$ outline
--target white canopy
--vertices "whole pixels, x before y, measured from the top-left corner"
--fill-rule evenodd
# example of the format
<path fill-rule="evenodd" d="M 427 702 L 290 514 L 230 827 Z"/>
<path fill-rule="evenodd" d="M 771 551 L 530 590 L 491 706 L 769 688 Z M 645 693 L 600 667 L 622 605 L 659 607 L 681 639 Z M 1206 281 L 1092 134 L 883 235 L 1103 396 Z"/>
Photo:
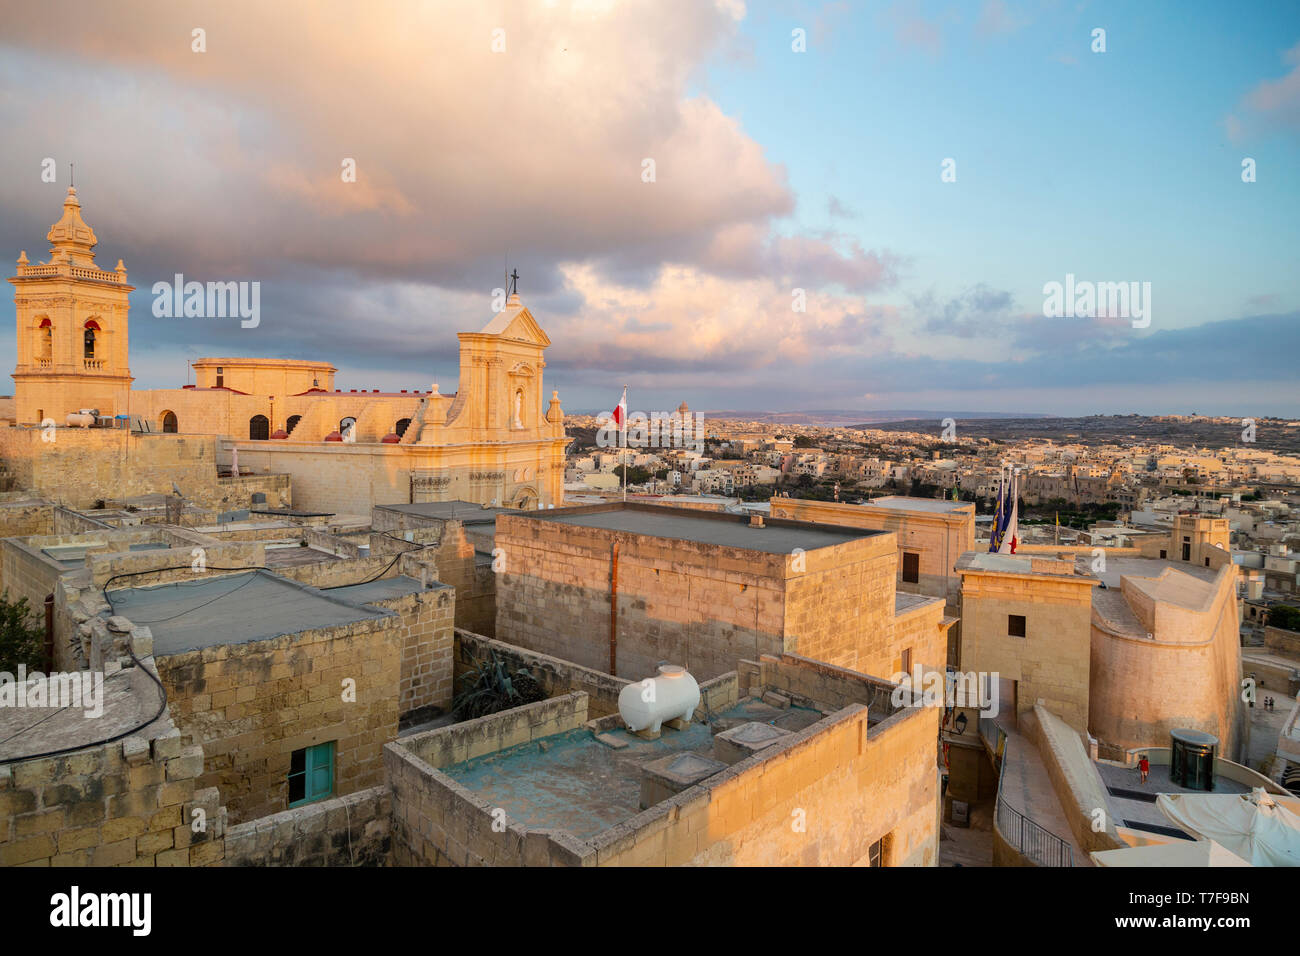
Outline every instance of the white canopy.
<path fill-rule="evenodd" d="M 1285 797 L 1277 798 L 1258 787 L 1249 794 L 1160 794 L 1157 799 L 1158 808 L 1175 825 L 1206 840 L 1212 840 L 1256 866 L 1300 866 L 1300 814 L 1283 804 L 1295 806 L 1297 802 Z"/>
<path fill-rule="evenodd" d="M 1097 866 L 1110 867 L 1249 867 L 1253 865 L 1212 840 L 1187 840 L 1177 839 L 1170 842 L 1094 852 L 1090 855 Z"/>

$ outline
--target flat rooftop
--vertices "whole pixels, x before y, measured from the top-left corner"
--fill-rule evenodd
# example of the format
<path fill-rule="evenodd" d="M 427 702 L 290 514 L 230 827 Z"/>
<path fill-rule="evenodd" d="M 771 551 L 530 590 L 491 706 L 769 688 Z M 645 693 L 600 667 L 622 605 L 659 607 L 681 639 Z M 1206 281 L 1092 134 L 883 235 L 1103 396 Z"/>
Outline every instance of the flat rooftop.
<path fill-rule="evenodd" d="M 147 738 L 153 737 L 151 721 L 162 703 L 162 695 L 149 675 L 140 666 L 120 669 L 104 677 L 102 684 L 102 714 L 87 717 L 87 711 L 95 712 L 86 700 L 75 706 L 17 707 L 0 707 L 0 759 L 18 759 L 67 748 L 85 747 L 140 727 L 139 734 Z"/>
<path fill-rule="evenodd" d="M 376 505 L 377 509 L 433 519 L 465 521 L 481 521 L 494 520 L 497 515 L 504 513 L 518 513 L 516 509 L 497 507 L 486 508 L 479 504 L 461 500 L 450 500 L 440 502 Z"/>
<path fill-rule="evenodd" d="M 107 593 L 115 613 L 126 616 L 133 624 L 150 627 L 153 635 L 155 656 L 164 656 L 215 646 L 261 641 L 310 629 L 338 625 L 387 616 L 392 612 L 366 607 L 263 571 L 251 572 L 143 587 L 111 590 Z"/>
<path fill-rule="evenodd" d="M 611 507 L 597 507 L 590 509 L 563 509 L 529 512 L 523 516 L 537 520 L 686 541 L 760 552 L 789 554 L 796 548 L 811 550 L 838 545 L 884 533 L 876 530 L 847 528 L 778 519 L 766 519 L 763 528 L 752 527 L 747 516 L 653 505 L 621 504 Z"/>
<path fill-rule="evenodd" d="M 1081 554 L 1076 557 L 1076 567 L 1097 577 L 1109 588 L 1119 588 L 1123 576 L 1156 578 L 1167 568 L 1181 572 L 1203 582 L 1213 582 L 1217 576 L 1217 571 L 1189 562 L 1155 558 L 1107 556 L 1104 570 L 1096 572 L 1091 570 L 1092 556 Z"/>
<path fill-rule="evenodd" d="M 303 546 L 296 544 L 285 546 L 275 546 L 268 541 L 264 554 L 267 567 L 275 568 L 284 567 L 295 567 L 312 564 L 327 563 L 344 560 L 332 552 L 311 546 Z"/>
<path fill-rule="evenodd" d="M 642 769 L 645 764 L 674 753 L 713 754 L 713 731 L 723 731 L 750 721 L 772 724 L 795 733 L 823 719 L 821 712 L 799 707 L 780 709 L 750 698 L 717 715 L 712 726 L 693 721 L 685 731 L 665 729 L 659 739 L 651 742 L 621 729 L 606 732 L 627 746 L 617 750 L 602 743 L 585 727 L 543 738 L 548 747 L 544 751 L 537 740 L 443 768 L 441 772 L 489 802 L 504 809 L 509 818 L 531 828 L 561 829 L 586 839 L 640 813 Z"/>
<path fill-rule="evenodd" d="M 423 589 L 420 581 L 404 575 L 381 579 L 356 585 L 332 589 L 329 593 L 335 597 L 354 604 L 367 604 L 375 601 L 389 599 L 419 592 Z M 431 582 L 430 589 L 451 587 L 445 583 Z"/>
<path fill-rule="evenodd" d="M 940 514 L 974 514 L 974 502 L 968 502 L 901 496 L 886 496 L 863 502 L 862 507 L 875 507 L 895 510 L 928 512 Z"/>
<path fill-rule="evenodd" d="M 1126 767 L 1104 762 L 1094 762 L 1107 789 L 1109 810 L 1116 824 L 1187 839 L 1196 838 L 1174 825 L 1158 808 L 1155 799 L 1158 794 L 1200 794 L 1206 791 L 1188 789 L 1172 782 L 1169 777 L 1169 765 L 1151 764 L 1147 783 L 1142 785 L 1137 767 Z M 1219 775 L 1215 777 L 1214 793 L 1248 793 L 1250 788 Z"/>

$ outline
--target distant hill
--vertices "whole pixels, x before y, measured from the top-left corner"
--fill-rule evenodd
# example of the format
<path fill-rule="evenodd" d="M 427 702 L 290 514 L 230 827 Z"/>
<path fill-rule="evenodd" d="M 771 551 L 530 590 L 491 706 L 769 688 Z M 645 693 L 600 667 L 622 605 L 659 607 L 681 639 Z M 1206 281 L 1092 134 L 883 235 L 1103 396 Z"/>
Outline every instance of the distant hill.
<path fill-rule="evenodd" d="M 1119 416 L 1049 417 L 962 417 L 954 414 L 957 439 L 982 438 L 1006 442 L 1040 438 L 1062 443 L 1077 443 L 1086 445 L 1119 444 L 1132 441 L 1165 443 L 1183 448 L 1194 446 L 1213 449 L 1242 446 L 1242 428 L 1238 419 L 1224 421 L 1194 420 L 1189 421 L 1136 415 Z M 1300 453 L 1300 428 L 1287 426 L 1283 420 L 1258 419 L 1253 447 L 1284 453 Z M 909 420 L 885 422 L 861 422 L 863 426 L 885 431 L 909 432 L 933 432 L 936 424 L 931 416 Z"/>
<path fill-rule="evenodd" d="M 805 410 L 785 412 L 731 410 L 708 410 L 703 412 L 706 419 L 726 419 L 765 422 L 776 424 L 818 424 L 852 426 L 865 423 L 876 423 L 912 420 L 926 420 L 932 426 L 946 417 L 975 419 L 1023 417 L 1022 413 L 968 411 L 888 410 L 856 410 L 831 409 L 827 410 Z"/>

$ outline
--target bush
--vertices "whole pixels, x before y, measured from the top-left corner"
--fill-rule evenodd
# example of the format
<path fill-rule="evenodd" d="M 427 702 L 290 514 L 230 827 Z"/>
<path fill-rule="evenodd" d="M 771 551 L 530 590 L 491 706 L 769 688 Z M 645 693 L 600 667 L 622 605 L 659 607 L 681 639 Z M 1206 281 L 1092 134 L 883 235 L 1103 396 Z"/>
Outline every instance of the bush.
<path fill-rule="evenodd" d="M 1268 616 L 1268 625 L 1287 630 L 1300 631 L 1300 609 L 1287 605 L 1277 605 L 1269 609 Z"/>
<path fill-rule="evenodd" d="M 455 696 L 452 709 L 460 719 L 474 719 L 525 704 L 543 700 L 547 698 L 536 678 L 525 667 L 509 672 L 496 651 L 490 651 L 487 660 L 480 660 L 467 654 L 461 658 L 471 668 L 459 678 L 461 689 Z"/>
<path fill-rule="evenodd" d="M 0 599 L 0 671 L 16 673 L 19 665 L 25 665 L 30 671 L 44 667 L 44 626 L 24 597 L 10 602 L 7 592 Z"/>

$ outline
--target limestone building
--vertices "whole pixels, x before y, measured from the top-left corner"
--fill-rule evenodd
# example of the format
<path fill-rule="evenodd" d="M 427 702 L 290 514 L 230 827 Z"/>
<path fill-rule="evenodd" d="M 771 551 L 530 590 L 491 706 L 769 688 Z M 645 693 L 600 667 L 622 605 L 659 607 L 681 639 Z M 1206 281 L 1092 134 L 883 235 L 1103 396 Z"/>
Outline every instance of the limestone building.
<path fill-rule="evenodd" d="M 1091 735 L 1104 755 L 1116 757 L 1137 748 L 1163 745 L 1172 729 L 1188 728 L 1215 735 L 1224 756 L 1237 757 L 1245 741 L 1240 693 L 1242 666 L 1237 623 L 1237 573 L 1229 551 L 1209 545 L 1203 553 L 1192 549 L 1188 560 L 1144 556 L 1137 548 L 1105 549 L 1034 547 L 1012 556 L 971 552 L 957 562 L 962 581 L 961 668 L 967 671 L 1001 676 L 1004 713 L 1023 716 L 1040 702 L 1077 732 Z M 1183 524 L 1168 539 L 1142 547 L 1180 556 Z"/>
<path fill-rule="evenodd" d="M 63 216 L 49 229 L 50 260 L 31 264 L 24 250 L 17 261 L 17 275 L 8 280 L 15 286 L 14 298 L 17 317 L 17 360 L 14 373 L 17 421 L 35 425 L 50 417 L 60 424 L 68 412 L 94 408 L 104 415 L 126 413 L 132 378 L 128 366 L 128 318 L 130 286 L 121 259 L 112 272 L 97 267 L 93 250 L 98 240 L 92 228 L 83 221 L 76 189 L 70 186 L 63 205 Z"/>
<path fill-rule="evenodd" d="M 553 507 L 563 501 L 564 414 L 555 390 L 547 397 L 542 376 L 550 340 L 515 292 L 481 331 L 460 333 L 460 378 L 457 392 L 444 395 L 435 383 L 428 391 L 388 392 L 335 388 L 335 367 L 328 363 L 276 358 L 217 357 L 194 360 L 195 384 L 173 389 L 133 390 L 128 360 L 130 286 L 121 260 L 110 273 L 95 266 L 96 234 L 83 219 L 75 189 L 69 189 L 62 218 L 49 230 L 50 261 L 32 264 L 23 252 L 14 277 L 17 336 L 14 425 L 28 428 L 47 422 L 62 427 L 69 413 L 90 409 L 130 427 L 133 435 L 153 433 L 216 438 L 216 459 L 204 466 L 249 472 L 291 475 L 300 509 L 367 514 L 374 504 L 460 500 L 521 508 Z M 44 450 L 39 444 L 5 441 L 6 457 Z M 98 442 L 116 454 L 122 439 Z"/>
<path fill-rule="evenodd" d="M 880 677 L 944 668 L 949 626 L 942 599 L 898 592 L 894 586 L 898 546 L 891 532 L 637 504 L 604 504 L 536 513 L 499 515 L 494 539 L 504 564 L 496 583 L 497 638 L 623 677 L 643 677 L 661 660 L 679 661 L 702 679 L 730 670 L 736 660 L 786 652 Z"/>

